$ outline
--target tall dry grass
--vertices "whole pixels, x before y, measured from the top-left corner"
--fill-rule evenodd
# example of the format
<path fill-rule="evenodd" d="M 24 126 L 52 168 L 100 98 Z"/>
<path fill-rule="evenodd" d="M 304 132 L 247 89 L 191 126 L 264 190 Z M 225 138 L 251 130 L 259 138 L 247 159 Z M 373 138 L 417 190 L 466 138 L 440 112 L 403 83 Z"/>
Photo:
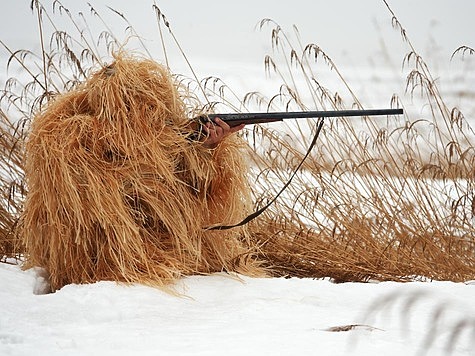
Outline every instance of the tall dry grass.
<path fill-rule="evenodd" d="M 407 110 L 404 117 L 390 117 L 386 120 L 363 118 L 359 122 L 352 119 L 328 120 L 318 146 L 287 192 L 287 199 L 280 201 L 265 218 L 257 223 L 262 234 L 256 234 L 258 243 L 262 245 L 263 259 L 268 261 L 277 275 L 330 276 L 339 281 L 382 279 L 407 280 L 420 276 L 436 279 L 460 281 L 473 279 L 475 274 L 473 189 L 474 133 L 460 108 L 449 106 L 445 101 L 426 63 L 411 43 L 406 31 L 391 11 L 393 25 L 400 33 L 410 52 L 402 59 L 408 73 L 406 81 L 407 97 L 388 97 L 388 106 L 404 107 L 404 101 L 418 95 L 428 109 L 429 115 L 414 117 Z M 316 44 L 301 45 L 271 20 L 263 20 L 261 26 L 270 26 L 274 53 L 265 59 L 266 69 L 279 78 L 283 84 L 275 95 L 267 98 L 255 93 L 245 98 L 271 110 L 285 108 L 293 110 L 321 109 L 362 108 L 362 104 L 332 59 Z M 286 135 L 276 140 L 277 133 L 271 128 L 256 128 L 254 134 L 265 148 L 257 158 L 260 175 L 258 191 L 267 194 L 257 196 L 256 200 L 265 199 L 277 181 L 286 179 L 281 169 L 294 166 L 303 155 L 300 143 L 310 136 L 315 126 L 311 123 L 298 124 L 285 129 Z M 318 81 L 322 66 L 330 68 L 347 92 L 333 93 Z M 352 98 L 350 102 L 342 102 L 343 96 Z"/>
<path fill-rule="evenodd" d="M 474 189 L 474 142 L 472 129 L 463 114 L 463 108 L 452 107 L 445 101 L 427 64 L 411 43 L 406 31 L 388 6 L 394 27 L 407 45 L 408 53 L 400 58 L 409 74 L 401 79 L 407 86 L 407 97 L 388 97 L 388 106 L 405 108 L 405 101 L 417 95 L 430 110 L 428 115 L 414 117 L 408 112 L 402 117 L 327 120 L 317 146 L 280 199 L 249 226 L 253 247 L 259 247 L 258 259 L 274 276 L 331 277 L 336 281 L 409 280 L 419 276 L 433 279 L 461 281 L 475 278 L 473 205 Z M 104 31 L 97 35 L 56 0 L 52 10 L 33 0 L 32 10 L 38 21 L 42 47 L 40 53 L 13 49 L 2 43 L 10 55 L 8 66 L 22 69 L 27 79 L 12 78 L 7 82 L 1 101 L 5 110 L 2 116 L 2 172 L 14 172 L 2 175 L 2 190 L 7 198 L 2 203 L 2 255 L 20 255 L 25 252 L 23 244 L 15 241 L 16 224 L 28 189 L 24 183 L 24 143 L 31 119 L 52 96 L 75 88 L 89 77 L 92 68 L 103 65 L 123 43 L 107 25 L 96 8 L 89 7 L 93 17 L 103 23 Z M 256 107 L 266 110 L 305 110 L 359 108 L 364 107 L 337 64 L 316 44 L 303 44 L 271 20 L 262 20 L 261 29 L 269 29 L 274 52 L 265 57 L 265 70 L 282 82 L 275 95 L 265 96 L 257 91 L 240 97 L 219 78 L 176 78 L 188 91 L 186 102 L 189 113 L 206 110 L 244 111 Z M 315 129 L 315 122 L 300 122 L 287 125 L 257 126 L 244 132 L 252 162 L 253 197 L 256 209 L 269 201 L 286 181 L 303 156 Z M 334 92 L 321 82 L 320 72 L 329 70 L 346 93 Z M 162 35 L 172 31 L 169 23 L 157 7 L 153 6 Z M 57 17 L 67 20 L 73 29 L 65 30 L 57 26 Z M 473 56 L 473 50 L 463 45 L 455 55 Z M 131 35 L 137 34 L 123 13 L 115 11 L 124 21 Z M 147 53 L 141 41 L 138 45 Z"/>

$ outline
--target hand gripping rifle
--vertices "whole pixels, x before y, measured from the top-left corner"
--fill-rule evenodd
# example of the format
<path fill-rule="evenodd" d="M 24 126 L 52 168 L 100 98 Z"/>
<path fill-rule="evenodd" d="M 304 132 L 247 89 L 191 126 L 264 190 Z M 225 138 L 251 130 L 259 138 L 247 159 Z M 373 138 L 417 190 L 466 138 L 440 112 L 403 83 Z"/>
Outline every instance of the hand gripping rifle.
<path fill-rule="evenodd" d="M 324 118 L 331 117 L 369 116 L 388 115 L 399 115 L 403 114 L 403 109 L 372 109 L 368 110 L 346 110 L 324 111 L 284 112 L 258 113 L 247 113 L 213 114 L 202 115 L 198 117 L 201 123 L 205 123 L 219 118 L 227 123 L 231 128 L 243 124 L 254 124 L 267 123 L 279 121 L 286 119 L 315 118 L 321 119 L 318 123 L 317 128 L 311 143 L 305 155 L 289 179 L 271 201 L 246 217 L 241 221 L 232 225 L 223 225 L 219 224 L 204 228 L 207 230 L 225 230 L 241 226 L 249 222 L 257 217 L 261 214 L 272 204 L 273 204 L 282 193 L 290 184 L 293 178 L 304 162 L 310 153 L 316 142 L 324 123 Z"/>

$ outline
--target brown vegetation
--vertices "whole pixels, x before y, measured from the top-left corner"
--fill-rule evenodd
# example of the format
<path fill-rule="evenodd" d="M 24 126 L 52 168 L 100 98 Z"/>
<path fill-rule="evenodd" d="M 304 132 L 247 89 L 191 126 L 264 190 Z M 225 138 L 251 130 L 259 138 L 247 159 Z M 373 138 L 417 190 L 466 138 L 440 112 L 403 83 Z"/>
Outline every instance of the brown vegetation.
<path fill-rule="evenodd" d="M 206 231 L 202 227 L 222 222 L 228 223 L 243 217 L 249 204 L 245 165 L 240 148 L 242 141 L 237 137 L 228 139 L 211 151 L 192 138 L 194 130 L 185 114 L 185 106 L 168 70 L 152 61 L 117 55 L 112 63 L 99 70 L 75 89 L 51 99 L 33 119 L 26 147 L 25 175 L 28 192 L 20 220 L 20 237 L 25 246 L 26 267 L 41 266 L 49 272 L 53 291 L 69 283 L 84 283 L 102 280 L 112 280 L 164 285 L 183 275 L 214 272 L 223 270 L 253 273 L 252 260 L 243 256 L 249 251 L 243 241 L 243 228 L 224 231 Z"/>
<path fill-rule="evenodd" d="M 267 70 L 279 76 L 282 82 L 279 93 L 270 98 L 252 92 L 236 104 L 217 79 L 173 81 L 180 88 L 180 99 L 172 89 L 157 99 L 163 88 L 154 87 L 154 76 L 161 75 L 155 62 L 141 60 L 145 67 L 122 69 L 113 64 L 112 53 L 118 52 L 119 42 L 111 32 L 104 36 L 105 55 L 82 37 L 77 40 L 69 33 L 53 31 L 53 48 L 43 48 L 40 64 L 25 51 L 11 52 L 10 66 L 15 62 L 32 74 L 32 82 L 23 85 L 9 80 L 1 102 L 10 109 L 2 117 L 2 172 L 12 171 L 16 174 L 2 176 L 1 253 L 26 257 L 26 266 L 41 265 L 54 274 L 53 287 L 103 279 L 161 284 L 185 274 L 223 270 L 244 272 L 258 262 L 274 276 L 331 277 L 336 281 L 409 280 L 417 276 L 443 280 L 461 281 L 475 278 L 475 259 L 473 214 L 475 149 L 470 126 L 459 109 L 447 106 L 425 62 L 407 38 L 407 34 L 394 16 L 393 22 L 411 51 L 404 60 L 406 66 L 412 66 L 407 82 L 410 96 L 418 89 L 432 115 L 422 118 L 391 118 L 385 121 L 343 119 L 326 123 L 318 145 L 286 191 L 285 196 L 245 228 L 225 233 L 202 231 L 208 224 L 238 222 L 249 209 L 245 196 L 252 181 L 251 195 L 256 208 L 269 201 L 303 157 L 303 147 L 314 129 L 312 122 L 275 128 L 258 126 L 244 135 L 250 145 L 237 138 L 211 154 L 186 138 L 189 132 L 187 117 L 213 108 L 217 101 L 231 110 L 256 103 L 266 110 L 339 109 L 362 105 L 334 63 L 318 45 L 295 46 L 278 25 L 265 19 L 261 27 L 271 25 L 275 55 L 266 57 Z M 349 105 L 319 82 L 316 71 L 327 65 L 347 89 L 352 101 Z M 162 104 L 173 109 L 173 128 L 166 124 Z M 247 176 L 241 153 L 248 151 L 252 169 Z M 388 98 L 392 106 L 404 107 L 403 98 Z M 38 12 L 40 24 L 50 20 L 45 9 Z M 208 168 L 201 160 L 214 162 Z M 25 133 L 31 134 L 26 147 Z M 22 216 L 22 224 L 17 228 L 18 217 Z M 172 237 L 163 238 L 165 229 Z M 180 174 L 180 166 L 189 168 Z M 17 124 L 9 124 L 14 116 Z"/>

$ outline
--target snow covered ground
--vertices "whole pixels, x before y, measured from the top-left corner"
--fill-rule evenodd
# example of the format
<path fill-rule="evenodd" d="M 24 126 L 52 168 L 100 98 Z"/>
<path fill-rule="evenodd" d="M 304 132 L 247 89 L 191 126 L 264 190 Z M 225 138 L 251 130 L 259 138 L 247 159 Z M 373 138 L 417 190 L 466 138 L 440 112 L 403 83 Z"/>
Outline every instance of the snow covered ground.
<path fill-rule="evenodd" d="M 106 281 L 90 285 L 70 285 L 53 294 L 38 295 L 34 293 L 39 278 L 34 271 L 22 271 L 19 266 L 0 263 L 0 355 L 196 355 L 366 355 L 475 355 L 475 282 L 459 283 L 446 282 L 380 283 L 354 283 L 334 284 L 327 280 L 295 279 L 255 279 L 221 274 L 186 278 L 175 286 L 180 296 L 172 295 L 163 291 L 140 285 L 128 286 Z M 246 90 L 248 85 L 255 84 L 243 77 L 235 78 L 231 77 L 231 82 L 241 90 Z M 385 94 L 377 100 L 368 99 L 375 107 L 384 105 Z M 367 85 L 367 90 L 376 91 L 377 81 Z M 463 106 L 470 114 L 475 106 Z"/>
<path fill-rule="evenodd" d="M 108 282 L 85 285 L 69 285 L 53 294 L 34 294 L 41 279 L 34 270 L 22 271 L 19 266 L 0 263 L 0 356 L 41 355 L 146 355 L 327 355 L 331 356 L 344 355 L 475 355 L 475 280 L 464 283 L 441 282 L 383 283 L 354 283 L 334 284 L 327 280 L 251 278 L 221 274 L 189 277 L 178 282 L 175 288 L 181 295 L 173 295 L 160 290 L 140 285 L 130 286 Z M 355 68 L 344 72 L 345 77 L 367 108 L 382 108 L 388 106 L 393 93 L 405 90 L 405 72 L 398 69 L 394 76 L 394 68 L 386 71 Z M 196 65 L 202 77 L 212 73 L 222 78 L 238 93 L 256 90 L 274 94 L 280 85 L 264 75 L 263 64 L 252 66 L 235 63 L 208 63 L 208 57 Z M 452 72 L 443 88 L 452 104 L 460 106 L 467 118 L 473 120 L 475 113 L 473 82 L 474 71 Z M 424 113 L 416 99 L 407 103 L 406 111 L 414 113 L 413 118 Z M 3 67 L 0 82 L 2 88 L 6 78 Z M 324 83 L 332 83 L 333 77 L 322 79 Z M 10 69 L 9 76 L 22 75 Z"/>
<path fill-rule="evenodd" d="M 89 285 L 68 285 L 54 294 L 34 295 L 35 284 L 42 279 L 32 270 L 22 272 L 18 266 L 0 264 L 0 280 L 3 286 L 0 290 L 0 355 L 220 355 L 420 355 L 448 355 L 447 345 L 453 346 L 452 355 L 474 355 L 475 309 L 475 283 L 430 282 L 396 283 L 354 283 L 334 284 L 327 280 L 251 278 L 220 274 L 185 278 L 174 287 L 181 294 L 176 296 L 157 289 L 139 285 L 127 286 L 108 281 Z M 457 331 L 457 325 L 463 328 Z"/>

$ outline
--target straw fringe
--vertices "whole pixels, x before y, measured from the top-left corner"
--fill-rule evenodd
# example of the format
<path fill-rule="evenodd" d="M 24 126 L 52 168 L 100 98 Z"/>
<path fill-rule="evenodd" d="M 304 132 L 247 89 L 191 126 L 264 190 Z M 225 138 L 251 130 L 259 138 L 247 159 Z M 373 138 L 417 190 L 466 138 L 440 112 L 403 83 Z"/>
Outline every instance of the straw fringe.
<path fill-rule="evenodd" d="M 27 260 L 26 267 L 41 266 L 49 271 L 53 291 L 69 283 L 85 283 L 106 279 L 162 286 L 183 275 L 227 270 L 251 274 L 260 272 L 252 258 L 241 258 L 251 253 L 243 242 L 244 229 L 222 232 L 204 231 L 202 227 L 217 223 L 232 223 L 242 218 L 248 210 L 250 202 L 246 167 L 241 148 L 243 144 L 238 136 L 228 138 L 214 151 L 189 138 L 193 131 L 186 116 L 186 107 L 169 72 L 156 62 L 127 57 L 119 53 L 112 64 L 98 71 L 76 89 L 53 99 L 41 113 L 34 118 L 26 148 L 26 178 L 29 191 L 21 218 L 20 234 L 25 243 Z"/>

